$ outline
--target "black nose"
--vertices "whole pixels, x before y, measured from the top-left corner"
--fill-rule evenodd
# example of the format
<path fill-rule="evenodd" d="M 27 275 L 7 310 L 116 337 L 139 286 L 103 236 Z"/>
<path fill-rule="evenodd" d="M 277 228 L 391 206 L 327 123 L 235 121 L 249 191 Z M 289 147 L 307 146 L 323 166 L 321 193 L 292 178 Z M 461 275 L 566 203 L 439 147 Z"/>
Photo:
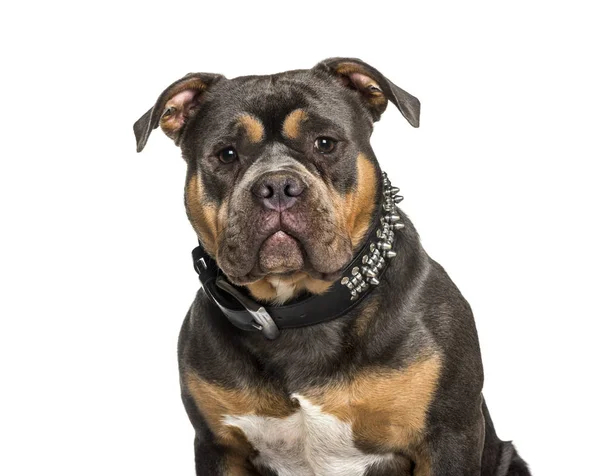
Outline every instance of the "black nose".
<path fill-rule="evenodd" d="M 305 187 L 302 181 L 297 177 L 289 173 L 272 172 L 263 175 L 258 179 L 252 187 L 252 192 L 261 202 L 266 208 L 278 211 L 283 211 L 293 206 L 297 199 L 304 191 Z"/>

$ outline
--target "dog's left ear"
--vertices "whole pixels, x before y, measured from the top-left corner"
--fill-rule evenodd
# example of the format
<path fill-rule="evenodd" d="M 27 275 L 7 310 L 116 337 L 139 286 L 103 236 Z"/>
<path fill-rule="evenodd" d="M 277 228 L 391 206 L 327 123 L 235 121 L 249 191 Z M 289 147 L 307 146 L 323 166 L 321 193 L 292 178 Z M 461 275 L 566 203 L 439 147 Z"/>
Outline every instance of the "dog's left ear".
<path fill-rule="evenodd" d="M 386 109 L 388 99 L 394 104 L 413 127 L 419 127 L 420 111 L 420 104 L 419 100 L 391 82 L 376 69 L 359 59 L 353 58 L 329 58 L 317 64 L 314 69 L 326 70 L 338 77 L 345 86 L 356 90 L 361 94 L 373 116 L 374 121 L 379 120 L 381 115 Z"/>

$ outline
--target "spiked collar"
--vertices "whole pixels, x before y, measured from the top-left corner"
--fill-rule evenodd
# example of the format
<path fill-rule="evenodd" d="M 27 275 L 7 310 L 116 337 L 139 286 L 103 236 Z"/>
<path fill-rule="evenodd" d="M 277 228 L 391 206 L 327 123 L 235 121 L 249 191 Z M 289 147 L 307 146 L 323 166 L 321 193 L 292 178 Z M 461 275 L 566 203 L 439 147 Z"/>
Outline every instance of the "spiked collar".
<path fill-rule="evenodd" d="M 398 188 L 392 187 L 385 171 L 383 177 L 383 201 L 379 215 L 379 221 L 372 228 L 366 242 L 343 272 L 341 278 L 334 282 L 325 293 L 318 295 L 309 295 L 286 304 L 269 306 L 258 303 L 251 297 L 246 289 L 231 284 L 217 264 L 200 245 L 193 250 L 192 255 L 195 269 L 198 274 L 203 290 L 233 325 L 245 331 L 260 331 L 267 339 L 276 339 L 282 329 L 298 328 L 322 323 L 343 316 L 365 298 L 374 287 L 378 285 L 390 261 L 397 254 L 394 250 L 395 232 L 403 228 L 396 204 L 403 200 Z"/>

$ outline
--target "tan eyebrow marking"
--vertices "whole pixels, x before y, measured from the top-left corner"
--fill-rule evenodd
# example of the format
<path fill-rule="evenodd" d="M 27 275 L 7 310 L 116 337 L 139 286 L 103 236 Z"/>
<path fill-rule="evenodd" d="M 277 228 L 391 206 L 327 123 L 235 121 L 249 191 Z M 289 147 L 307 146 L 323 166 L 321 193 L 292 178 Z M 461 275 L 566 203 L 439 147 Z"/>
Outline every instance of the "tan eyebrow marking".
<path fill-rule="evenodd" d="M 244 114 L 239 117 L 238 121 L 244 128 L 249 139 L 253 143 L 257 143 L 261 141 L 264 136 L 264 127 L 261 121 L 255 117 L 249 114 Z"/>
<path fill-rule="evenodd" d="M 296 139 L 299 135 L 301 123 L 308 119 L 308 114 L 302 109 L 296 109 L 287 115 L 284 121 L 283 126 L 283 135 L 291 139 Z"/>

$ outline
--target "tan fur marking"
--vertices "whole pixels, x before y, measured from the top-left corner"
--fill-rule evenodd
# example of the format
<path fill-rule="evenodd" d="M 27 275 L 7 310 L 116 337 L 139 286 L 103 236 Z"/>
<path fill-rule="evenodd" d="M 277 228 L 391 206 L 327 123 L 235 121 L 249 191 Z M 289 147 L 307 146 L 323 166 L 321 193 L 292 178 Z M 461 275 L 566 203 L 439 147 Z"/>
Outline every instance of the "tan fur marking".
<path fill-rule="evenodd" d="M 270 301 L 275 299 L 277 294 L 275 289 L 271 283 L 264 278 L 259 280 L 252 283 L 246 284 L 246 286 L 251 293 L 256 299 L 264 301 Z"/>
<path fill-rule="evenodd" d="M 246 285 L 253 296 L 257 299 L 269 302 L 269 301 L 278 302 L 278 287 L 293 287 L 292 295 L 296 295 L 300 292 L 305 289 L 314 294 L 321 294 L 328 290 L 333 283 L 315 279 L 303 272 L 297 272 L 289 276 L 277 277 L 279 276 L 268 276 L 252 283 Z"/>
<path fill-rule="evenodd" d="M 252 474 L 246 466 L 247 459 L 256 452 L 247 439 L 243 431 L 238 427 L 226 425 L 222 422 L 225 416 L 251 415 L 280 418 L 285 418 L 297 410 L 297 404 L 286 398 L 274 388 L 267 385 L 255 388 L 237 389 L 229 389 L 202 379 L 191 371 L 185 371 L 184 379 L 187 390 L 192 397 L 218 442 L 225 447 L 226 466 L 228 475 L 233 476 Z"/>
<path fill-rule="evenodd" d="M 325 281 L 309 277 L 307 277 L 303 283 L 306 289 L 310 292 L 314 294 L 323 294 L 332 286 L 333 282 Z"/>
<path fill-rule="evenodd" d="M 283 418 L 288 416 L 296 410 L 294 403 L 277 393 L 275 389 L 266 386 L 252 389 L 228 389 L 202 379 L 192 372 L 186 371 L 184 378 L 187 389 L 219 443 L 225 447 L 226 474 L 230 476 L 242 476 L 253 474 L 247 467 L 248 458 L 256 452 L 240 428 L 223 424 L 223 419 L 226 415 L 230 416 L 251 414 L 268 417 Z"/>
<path fill-rule="evenodd" d="M 264 127 L 260 120 L 253 116 L 249 114 L 244 114 L 239 117 L 238 121 L 242 126 L 244 128 L 248 138 L 252 143 L 258 143 L 263 139 L 264 135 Z"/>
<path fill-rule="evenodd" d="M 379 84 L 373 79 L 369 73 L 358 65 L 353 63 L 340 63 L 336 69 L 337 74 L 347 77 L 349 81 L 353 81 L 350 79 L 354 72 L 367 77 L 371 80 L 354 84 L 366 98 L 373 107 L 383 113 L 387 105 L 387 99 L 383 93 Z M 370 86 L 374 86 L 379 90 L 374 90 L 370 89 Z"/>
<path fill-rule="evenodd" d="M 169 98 L 164 107 L 163 111 L 170 107 L 174 107 L 174 113 L 171 115 L 166 117 L 161 115 L 159 123 L 162 130 L 167 136 L 173 139 L 175 138 L 175 133 L 181 128 L 182 124 L 187 118 L 184 109 L 181 104 L 174 103 L 172 99 L 178 94 L 187 90 L 192 90 L 199 94 L 207 88 L 207 84 L 198 78 L 194 78 L 183 82 L 172 88 L 169 92 Z"/>
<path fill-rule="evenodd" d="M 359 154 L 357 160 L 357 182 L 355 190 L 342 199 L 343 212 L 345 219 L 344 226 L 350 236 L 353 248 L 359 243 L 368 229 L 369 223 L 374 210 L 376 189 L 376 173 L 375 166 L 363 154 Z"/>
<path fill-rule="evenodd" d="M 355 73 L 367 74 L 363 68 L 358 65 L 354 63 L 350 63 L 346 62 L 347 63 L 340 63 L 337 67 L 335 71 L 338 74 L 343 75 L 347 75 Z"/>
<path fill-rule="evenodd" d="M 354 326 L 357 336 L 363 336 L 368 328 L 370 323 L 377 312 L 379 308 L 380 298 L 377 296 L 372 298 L 365 304 L 363 309 L 361 313 L 354 322 Z"/>
<path fill-rule="evenodd" d="M 301 123 L 308 119 L 308 114 L 302 109 L 296 109 L 287 115 L 284 121 L 282 130 L 285 137 L 292 139 L 298 138 L 300 131 Z"/>
<path fill-rule="evenodd" d="M 247 441 L 243 433 L 243 431 L 238 428 L 233 427 L 232 432 L 239 433 L 240 437 L 247 443 L 248 450 L 237 451 L 225 450 L 225 457 L 224 472 L 225 476 L 260 476 L 254 470 L 249 468 L 249 461 L 248 457 L 252 456 L 256 453 L 254 449 Z"/>
<path fill-rule="evenodd" d="M 200 92 L 205 90 L 207 88 L 207 84 L 199 78 L 194 78 L 183 82 L 174 87 L 170 92 L 171 97 L 185 90 L 190 89 L 196 90 Z"/>
<path fill-rule="evenodd" d="M 186 208 L 189 219 L 195 231 L 207 250 L 214 255 L 216 252 L 216 245 L 219 229 L 218 211 L 215 206 L 206 203 L 203 199 L 203 188 L 200 176 L 194 173 L 190 178 L 186 187 Z"/>
<path fill-rule="evenodd" d="M 322 388 L 309 390 L 306 396 L 310 401 L 322 407 L 322 411 L 332 414 L 345 421 L 351 423 L 355 440 L 384 451 L 400 451 L 415 450 L 423 441 L 427 412 L 437 386 L 441 365 L 441 359 L 436 353 L 431 356 L 420 360 L 401 370 L 393 370 L 381 369 L 362 372 L 350 381 Z"/>
<path fill-rule="evenodd" d="M 427 449 L 425 444 L 422 444 L 420 448 L 415 452 L 414 458 L 417 464 L 414 469 L 414 476 L 431 476 L 431 462 L 430 451 Z"/>
<path fill-rule="evenodd" d="M 177 123 L 178 119 L 179 113 L 175 113 L 172 117 L 164 118 L 160 118 L 160 125 L 161 129 L 169 138 L 174 139 L 175 137 L 175 133 L 181 126 Z M 169 106 L 167 103 L 167 107 Z"/>

